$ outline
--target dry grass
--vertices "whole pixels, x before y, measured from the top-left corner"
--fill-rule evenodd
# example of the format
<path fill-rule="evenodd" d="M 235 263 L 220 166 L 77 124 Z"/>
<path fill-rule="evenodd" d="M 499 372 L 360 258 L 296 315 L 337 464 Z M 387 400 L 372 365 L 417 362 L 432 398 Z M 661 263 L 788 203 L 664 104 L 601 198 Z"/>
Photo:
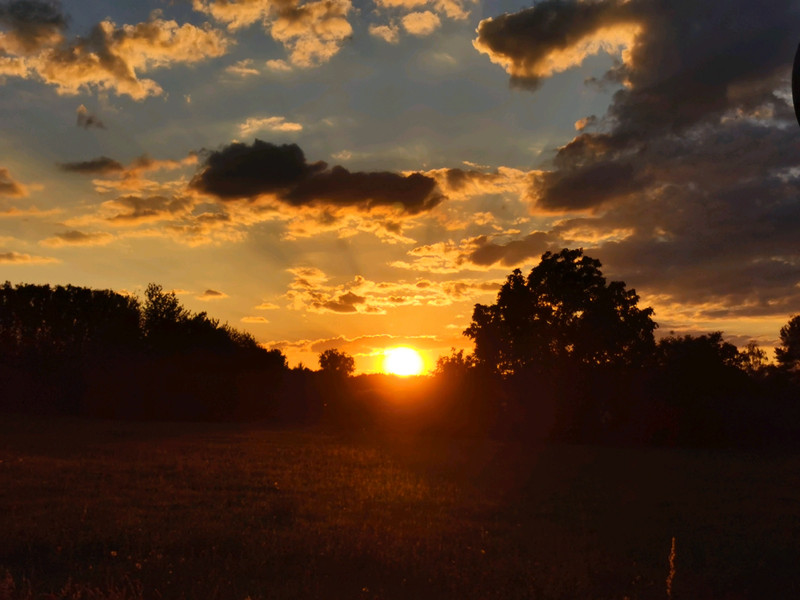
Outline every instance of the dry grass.
<path fill-rule="evenodd" d="M 0 429 L 0 600 L 51 598 L 77 600 L 331 598 L 612 598 L 619 599 L 800 597 L 800 544 L 800 459 L 796 457 L 662 449 L 618 449 L 562 446 L 533 449 L 482 441 L 453 441 L 408 438 L 353 440 L 316 431 L 283 431 L 227 425 L 128 424 L 78 421 L 46 422 L 5 418 Z M 671 540 L 678 539 L 679 551 L 670 565 Z"/>

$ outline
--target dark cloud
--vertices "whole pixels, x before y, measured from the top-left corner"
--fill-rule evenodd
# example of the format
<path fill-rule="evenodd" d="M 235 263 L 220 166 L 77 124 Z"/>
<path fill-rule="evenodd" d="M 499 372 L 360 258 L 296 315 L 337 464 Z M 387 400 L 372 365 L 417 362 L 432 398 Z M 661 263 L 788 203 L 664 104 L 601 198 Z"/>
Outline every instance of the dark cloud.
<path fill-rule="evenodd" d="M 366 296 L 360 296 L 351 292 L 348 292 L 339 296 L 335 300 L 330 300 L 321 304 L 321 308 L 323 308 L 333 312 L 346 313 L 353 313 L 358 311 L 357 305 L 366 303 Z"/>
<path fill-rule="evenodd" d="M 587 40 L 605 30 L 606 36 L 614 26 L 635 24 L 635 18 L 630 3 L 623 0 L 611 0 L 603 2 L 585 2 L 554 0 L 545 0 L 534 7 L 512 14 L 506 14 L 482 21 L 478 28 L 478 37 L 474 43 L 478 50 L 489 55 L 492 60 L 503 65 L 512 77 L 512 84 L 536 90 L 543 79 L 557 72 L 580 63 L 586 54 L 595 49 L 586 47 Z"/>
<path fill-rule="evenodd" d="M 606 115 L 593 121 L 592 134 L 582 130 L 589 121 L 579 120 L 581 133 L 558 150 L 548 170 L 531 175 L 529 193 L 534 209 L 551 213 L 581 211 L 590 216 L 554 222 L 547 235 L 538 232 L 506 243 L 481 240 L 465 260 L 478 265 L 517 264 L 545 249 L 547 238 L 555 246 L 583 245 L 587 252 L 603 261 L 607 275 L 624 280 L 682 314 L 708 319 L 786 315 L 800 311 L 800 256 L 796 226 L 800 221 L 800 170 L 798 166 L 798 134 L 790 105 L 789 78 L 800 27 L 800 5 L 791 0 L 777 0 L 768 6 L 741 0 L 712 5 L 686 0 L 646 0 L 583 2 L 555 2 L 546 0 L 525 11 L 482 22 L 476 46 L 515 77 L 534 84 L 602 49 L 617 57 L 614 66 L 600 79 L 617 87 Z"/>
<path fill-rule="evenodd" d="M 0 22 L 13 36 L 14 40 L 21 46 L 24 51 L 33 51 L 50 42 L 63 31 L 67 24 L 67 19 L 61 11 L 61 3 L 57 1 L 12 0 L 7 2 L 0 3 Z"/>
<path fill-rule="evenodd" d="M 103 122 L 99 118 L 94 115 L 90 114 L 88 110 L 84 105 L 80 105 L 76 111 L 77 117 L 77 126 L 87 129 L 93 128 L 104 129 L 106 128 Z"/>
<path fill-rule="evenodd" d="M 295 144 L 281 145 L 255 140 L 252 145 L 233 143 L 219 150 L 208 153 L 200 170 L 190 184 L 192 188 L 224 200 L 253 199 L 263 194 L 273 194 L 284 203 L 296 206 L 312 205 L 349 206 L 365 210 L 378 206 L 391 206 L 409 214 L 416 214 L 431 209 L 441 201 L 434 178 L 418 173 L 407 175 L 389 172 L 351 172 L 337 165 L 330 170 L 325 162 L 308 163 L 302 150 Z"/>
<path fill-rule="evenodd" d="M 73 172 L 85 174 L 105 174 L 122 171 L 124 170 L 124 166 L 117 161 L 107 157 L 103 156 L 86 161 L 65 163 L 61 163 L 60 166 L 63 170 Z"/>
<path fill-rule="evenodd" d="M 545 0 L 526 10 L 481 21 L 475 46 L 508 71 L 514 83 L 534 88 L 554 73 L 579 64 L 590 54 L 605 51 L 623 56 L 604 78 L 613 81 L 624 81 L 627 85 L 615 94 L 609 115 L 615 122 L 617 133 L 645 137 L 655 130 L 676 131 L 736 107 L 752 110 L 766 102 L 772 102 L 783 114 L 787 114 L 787 104 L 775 95 L 776 84 L 788 76 L 788 69 L 796 48 L 796 33 L 800 28 L 800 9 L 794 0 L 774 0 L 766 12 L 763 6 L 748 0 L 734 0 L 714 5 L 688 0 L 610 0 L 591 2 Z"/>
<path fill-rule="evenodd" d="M 589 209 L 601 206 L 608 202 L 624 198 L 641 191 L 646 187 L 648 180 L 646 172 L 638 171 L 631 162 L 621 162 L 605 161 L 567 170 L 548 172 L 534 178 L 531 194 L 536 200 L 536 207 L 545 211 L 569 211 Z"/>
<path fill-rule="evenodd" d="M 497 244 L 482 236 L 476 240 L 476 247 L 468 256 L 468 261 L 476 265 L 487 266 L 499 263 L 505 265 L 516 265 L 537 257 L 549 249 L 553 249 L 554 236 L 544 232 L 534 232 L 521 239 L 511 241 L 505 244 Z"/>

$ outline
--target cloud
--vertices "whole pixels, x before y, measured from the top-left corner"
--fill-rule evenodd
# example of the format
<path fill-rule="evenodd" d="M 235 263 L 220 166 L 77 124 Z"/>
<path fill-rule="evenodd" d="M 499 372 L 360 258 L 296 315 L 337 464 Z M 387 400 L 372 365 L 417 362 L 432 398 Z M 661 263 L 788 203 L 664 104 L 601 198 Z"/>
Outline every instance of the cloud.
<path fill-rule="evenodd" d="M 161 196 L 148 196 L 126 195 L 103 203 L 102 207 L 104 220 L 111 224 L 123 226 L 135 226 L 142 223 L 168 220 L 187 215 L 194 206 L 194 201 L 189 197 Z"/>
<path fill-rule="evenodd" d="M 535 89 L 544 78 L 581 64 L 588 56 L 602 51 L 614 55 L 621 54 L 622 62 L 630 62 L 630 50 L 643 30 L 634 8 L 647 0 L 611 0 L 588 2 L 545 0 L 526 10 L 480 21 L 474 45 L 477 50 L 488 55 L 491 61 L 500 64 L 512 77 L 512 82 Z"/>
<path fill-rule="evenodd" d="M 276 304 L 269 302 L 264 302 L 254 307 L 257 310 L 275 310 L 280 309 L 280 306 Z"/>
<path fill-rule="evenodd" d="M 12 178 L 7 168 L 0 168 L 0 196 L 11 197 L 24 197 L 28 195 L 28 191 L 26 187 Z"/>
<path fill-rule="evenodd" d="M 399 42 L 399 29 L 396 24 L 392 23 L 386 25 L 371 24 L 369 27 L 369 33 L 373 36 L 382 39 L 386 42 L 391 44 L 395 44 Z"/>
<path fill-rule="evenodd" d="M 284 204 L 292 207 L 315 206 L 353 207 L 366 212 L 378 207 L 388 208 L 395 212 L 413 215 L 432 209 L 442 200 L 434 179 L 419 173 L 405 175 L 389 172 L 351 172 L 338 165 L 329 170 L 325 162 L 307 163 L 303 151 L 295 144 L 279 146 L 256 139 L 251 146 L 236 142 L 207 154 L 203 164 L 191 183 L 191 188 L 223 200 L 254 199 L 262 195 L 269 195 Z"/>
<path fill-rule="evenodd" d="M 498 290 L 501 282 L 469 279 L 461 279 L 446 281 L 434 281 L 423 279 L 412 281 L 372 281 L 360 276 L 339 285 L 330 285 L 328 276 L 318 269 L 313 267 L 287 269 L 295 276 L 285 296 L 290 302 L 290 309 L 319 313 L 358 314 L 386 314 L 389 310 L 403 306 L 446 306 L 456 302 L 472 302 Z"/>
<path fill-rule="evenodd" d="M 9 265 L 23 265 L 48 264 L 61 262 L 58 259 L 49 257 L 37 256 L 10 251 L 11 252 L 0 252 L 0 264 Z"/>
<path fill-rule="evenodd" d="M 800 304 L 800 258 L 793 224 L 800 222 L 800 172 L 796 165 L 797 129 L 790 103 L 789 78 L 800 22 L 800 12 L 790 0 L 776 0 L 767 12 L 745 0 L 731 0 L 711 13 L 700 3 L 678 3 L 655 0 L 604 1 L 596 2 L 539 2 L 531 9 L 481 22 L 475 46 L 509 71 L 513 82 L 534 89 L 542 80 L 600 50 L 616 58 L 612 68 L 593 81 L 616 87 L 605 115 L 578 120 L 576 137 L 556 150 L 553 160 L 543 170 L 529 173 L 527 193 L 534 215 L 551 214 L 551 225 L 508 240 L 488 238 L 471 249 L 457 248 L 447 257 L 476 265 L 511 265 L 537 257 L 540 251 L 579 244 L 604 262 L 606 275 L 628 281 L 656 308 L 657 314 L 688 319 L 775 318 L 795 312 Z M 424 255 L 411 265 L 421 269 L 432 257 Z"/>
<path fill-rule="evenodd" d="M 198 158 L 196 153 L 191 153 L 181 160 L 162 160 L 154 159 L 145 154 L 134 159 L 126 166 L 116 160 L 103 156 L 85 161 L 63 163 L 59 165 L 63 170 L 81 174 L 94 174 L 117 178 L 113 179 L 94 179 L 95 190 L 102 193 L 110 191 L 124 191 L 141 193 L 150 192 L 176 193 L 176 191 L 185 188 L 185 182 L 180 180 L 164 183 L 144 178 L 143 174 L 152 172 L 177 170 L 197 163 Z"/>
<path fill-rule="evenodd" d="M 86 161 L 64 163 L 60 164 L 61 169 L 66 171 L 84 174 L 105 174 L 124 171 L 123 165 L 117 161 L 105 156 L 103 156 Z"/>
<path fill-rule="evenodd" d="M 241 322 L 251 324 L 266 324 L 270 321 L 261 316 L 246 316 L 241 318 Z"/>
<path fill-rule="evenodd" d="M 514 239 L 504 242 L 497 242 L 494 238 L 484 235 L 468 238 L 457 243 L 449 241 L 415 247 L 407 253 L 412 258 L 412 262 L 398 261 L 391 263 L 394 267 L 433 273 L 457 273 L 466 270 L 485 270 L 489 268 L 506 268 L 519 266 L 539 257 L 545 250 L 558 249 L 559 237 L 548 232 L 536 231 L 520 239 Z"/>
<path fill-rule="evenodd" d="M 79 246 L 99 246 L 106 245 L 114 240 L 114 236 L 105 232 L 100 232 L 86 233 L 75 230 L 70 230 L 46 239 L 40 242 L 41 245 L 50 247 Z"/>
<path fill-rule="evenodd" d="M 76 122 L 77 126 L 87 129 L 93 128 L 102 129 L 106 128 L 103 122 L 97 117 L 89 113 L 88 109 L 82 104 L 76 109 Z"/>
<path fill-rule="evenodd" d="M 30 52 L 49 45 L 60 40 L 67 23 L 67 18 L 61 12 L 60 2 L 53 2 L 30 0 L 12 0 L 0 5 L 0 24 L 6 27 L 7 31 L 0 39 L 7 51 Z"/>
<path fill-rule="evenodd" d="M 228 295 L 222 292 L 215 290 L 211 289 L 207 289 L 201 294 L 195 297 L 199 300 L 207 301 L 223 299 L 228 297 Z"/>
<path fill-rule="evenodd" d="M 256 132 L 266 130 L 270 131 L 289 132 L 295 132 L 302 131 L 303 127 L 300 123 L 286 121 L 285 117 L 279 116 L 273 116 L 261 118 L 253 117 L 249 118 L 239 126 L 239 131 L 242 136 L 249 136 Z"/>
<path fill-rule="evenodd" d="M 260 71 L 253 66 L 253 59 L 243 59 L 230 66 L 226 67 L 225 72 L 241 77 L 245 77 L 259 75 Z"/>
<path fill-rule="evenodd" d="M 193 8 L 211 16 L 216 20 L 227 24 L 228 30 L 233 31 L 260 22 L 266 31 L 287 49 L 291 66 L 307 68 L 324 64 L 337 54 L 345 40 L 352 36 L 352 27 L 346 18 L 352 7 L 349 0 L 319 0 L 302 3 L 298 0 L 241 0 L 234 2 L 227 0 L 193 0 Z M 280 66 L 289 66 L 284 61 Z"/>
<path fill-rule="evenodd" d="M 54 86 L 59 94 L 75 94 L 92 89 L 126 95 L 136 100 L 163 93 L 161 86 L 153 80 L 139 77 L 141 73 L 179 63 L 192 63 L 223 55 L 227 50 L 228 41 L 220 32 L 209 27 L 200 28 L 188 23 L 180 25 L 175 21 L 162 19 L 156 10 L 148 21 L 119 27 L 108 19 L 94 26 L 87 36 L 67 40 L 63 34 L 65 20 L 57 4 L 18 0 L 4 7 L 0 13 L 0 21 L 9 31 L 0 34 L 0 42 L 6 51 L 0 66 L 0 74 L 37 79 Z"/>
<path fill-rule="evenodd" d="M 441 26 L 441 21 L 437 15 L 430 11 L 424 11 L 422 12 L 413 12 L 404 16 L 401 21 L 406 32 L 412 35 L 420 37 L 426 36 L 431 34 Z"/>

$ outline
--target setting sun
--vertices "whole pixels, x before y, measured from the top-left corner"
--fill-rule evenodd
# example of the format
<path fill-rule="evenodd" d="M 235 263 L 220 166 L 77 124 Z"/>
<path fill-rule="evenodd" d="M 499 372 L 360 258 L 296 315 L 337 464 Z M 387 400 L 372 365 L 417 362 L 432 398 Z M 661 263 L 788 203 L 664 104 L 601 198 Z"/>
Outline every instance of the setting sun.
<path fill-rule="evenodd" d="M 398 347 L 389 349 L 384 352 L 383 370 L 387 373 L 402 376 L 420 375 L 424 369 L 424 361 L 417 351 L 408 347 Z"/>

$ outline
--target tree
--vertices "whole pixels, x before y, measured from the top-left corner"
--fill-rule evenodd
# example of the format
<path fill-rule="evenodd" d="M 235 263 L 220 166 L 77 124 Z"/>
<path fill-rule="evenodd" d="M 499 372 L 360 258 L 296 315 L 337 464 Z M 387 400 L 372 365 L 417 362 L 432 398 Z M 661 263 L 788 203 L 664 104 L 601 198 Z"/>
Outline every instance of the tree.
<path fill-rule="evenodd" d="M 630 366 L 643 363 L 651 356 L 654 348 L 653 332 L 657 325 L 651 318 L 654 310 L 637 308 L 639 298 L 634 290 L 627 290 L 623 282 L 615 281 L 607 284 L 600 269 L 601 262 L 584 255 L 581 249 L 565 249 L 555 254 L 548 252 L 542 255 L 540 264 L 533 268 L 526 279 L 518 268 L 510 274 L 498 294 L 496 304 L 489 306 L 477 304 L 474 309 L 471 325 L 463 332 L 475 342 L 475 358 L 477 363 L 502 374 L 518 373 L 533 368 L 546 368 L 558 365 L 583 365 Z"/>
<path fill-rule="evenodd" d="M 319 364 L 322 372 L 341 377 L 346 377 L 352 374 L 355 369 L 355 363 L 353 357 L 346 353 L 335 349 L 330 349 L 322 352 L 319 356 Z"/>
<path fill-rule="evenodd" d="M 758 345 L 756 341 L 750 340 L 740 354 L 740 359 L 741 367 L 749 376 L 758 376 L 762 375 L 767 371 L 768 367 L 767 353 Z"/>
<path fill-rule="evenodd" d="M 800 366 L 800 314 L 792 317 L 788 323 L 780 331 L 780 337 L 781 345 L 775 349 L 775 357 L 780 366 L 788 370 L 797 370 Z"/>

